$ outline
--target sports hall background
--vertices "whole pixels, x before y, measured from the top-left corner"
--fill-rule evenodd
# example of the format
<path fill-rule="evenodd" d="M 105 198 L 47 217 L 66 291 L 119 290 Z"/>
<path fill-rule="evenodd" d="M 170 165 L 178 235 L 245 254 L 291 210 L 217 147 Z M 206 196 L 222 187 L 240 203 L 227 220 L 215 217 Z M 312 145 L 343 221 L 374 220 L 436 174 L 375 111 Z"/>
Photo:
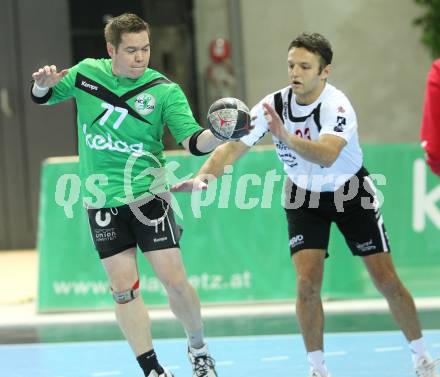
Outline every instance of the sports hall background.
<path fill-rule="evenodd" d="M 0 130 L 0 283 L 3 288 L 0 297 L 0 343 L 47 342 L 121 339 L 110 312 L 46 314 L 36 313 L 38 266 L 37 236 L 41 194 L 42 164 L 47 158 L 76 155 L 76 129 L 74 104 L 70 102 L 44 109 L 32 104 L 28 95 L 31 72 L 45 64 L 56 64 L 59 69 L 71 66 L 84 57 L 106 57 L 102 31 L 106 17 L 133 10 L 151 24 L 152 44 L 151 66 L 181 84 L 198 119 L 205 126 L 204 116 L 210 103 L 210 43 L 221 36 L 230 42 L 235 84 L 232 94 L 252 106 L 266 94 L 287 85 L 286 55 L 288 43 L 302 31 L 321 32 L 331 41 L 334 52 L 332 83 L 347 94 L 357 112 L 361 142 L 372 151 L 379 148 L 385 159 L 394 159 L 396 177 L 399 173 L 398 161 L 408 149 L 411 156 L 418 155 L 419 132 L 426 75 L 432 60 L 426 47 L 420 42 L 421 30 L 413 25 L 413 20 L 425 11 L 412 0 L 208 0 L 0 0 Z M 233 305 L 206 305 L 205 310 L 208 336 L 276 334 L 298 333 L 294 318 L 292 300 L 266 303 L 235 299 Z M 382 300 L 338 301 L 325 303 L 330 312 L 327 323 L 329 332 L 395 330 Z M 417 296 L 424 328 L 440 330 L 440 266 L 433 264 L 429 275 L 406 266 L 404 273 L 416 280 L 438 282 L 438 294 Z M 182 333 L 165 308 L 159 306 L 153 313 L 156 337 L 183 337 Z M 433 250 L 440 252 L 440 236 L 422 240 Z M 429 176 L 429 190 L 434 191 L 439 184 L 437 177 Z M 427 217 L 428 226 L 437 232 L 440 227 Z M 167 137 L 167 147 L 173 149 L 176 145 Z M 0 360 L 6 359 L 5 349 L 0 349 Z M 414 181 L 405 180 L 407 187 Z M 411 175 L 410 169 L 401 173 Z M 184 237 L 192 237 L 189 230 Z"/>
<path fill-rule="evenodd" d="M 181 83 L 202 123 L 208 105 L 206 101 L 206 73 L 209 63 L 209 43 L 218 36 L 230 39 L 236 82 L 236 96 L 243 99 L 251 106 L 264 95 L 286 85 L 286 50 L 290 41 L 302 31 L 318 31 L 329 37 L 334 49 L 334 69 L 332 82 L 347 93 L 357 111 L 360 125 L 360 136 L 363 143 L 417 142 L 426 74 L 431 61 L 428 50 L 420 43 L 421 29 L 413 26 L 413 19 L 424 12 L 413 0 L 329 0 L 278 0 L 268 3 L 262 0 L 140 0 L 132 1 L 38 0 L 1 0 L 0 25 L 2 40 L 0 59 L 0 82 L 2 105 L 0 124 L 2 147 L 0 151 L 0 214 L 0 249 L 34 248 L 37 221 L 40 170 L 42 159 L 53 156 L 70 156 L 76 153 L 76 138 L 74 104 L 68 103 L 47 109 L 37 107 L 27 98 L 30 75 L 35 68 L 50 62 L 61 68 L 70 66 L 85 56 L 101 56 L 105 53 L 102 35 L 103 17 L 130 9 L 141 14 L 152 24 L 152 65 Z"/>

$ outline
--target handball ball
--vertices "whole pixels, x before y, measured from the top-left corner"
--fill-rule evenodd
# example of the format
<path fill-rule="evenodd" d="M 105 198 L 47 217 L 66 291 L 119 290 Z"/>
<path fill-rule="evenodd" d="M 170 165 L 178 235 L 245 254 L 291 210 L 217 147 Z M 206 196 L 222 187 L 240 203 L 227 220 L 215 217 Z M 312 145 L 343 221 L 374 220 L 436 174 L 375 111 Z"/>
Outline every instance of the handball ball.
<path fill-rule="evenodd" d="M 216 138 L 223 140 L 236 140 L 248 134 L 251 128 L 250 121 L 250 115 L 248 107 L 240 100 L 235 98 L 221 98 L 213 103 L 209 108 L 207 118 L 209 128 Z"/>

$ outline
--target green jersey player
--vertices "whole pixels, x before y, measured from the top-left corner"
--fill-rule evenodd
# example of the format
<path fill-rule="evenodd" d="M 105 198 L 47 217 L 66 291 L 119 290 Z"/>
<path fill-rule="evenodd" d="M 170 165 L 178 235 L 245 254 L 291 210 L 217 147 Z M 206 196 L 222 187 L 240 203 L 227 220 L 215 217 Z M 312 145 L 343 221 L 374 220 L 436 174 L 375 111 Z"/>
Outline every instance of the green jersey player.
<path fill-rule="evenodd" d="M 136 255 L 136 246 L 141 249 L 166 289 L 172 311 L 181 322 L 188 336 L 188 355 L 193 367 L 193 376 L 217 377 L 212 358 L 204 341 L 199 299 L 193 287 L 189 284 L 181 258 L 179 246 L 180 230 L 174 219 L 166 186 L 161 178 L 164 163 L 162 138 L 165 124 L 175 139 L 194 155 L 202 155 L 210 152 L 222 143 L 208 130 L 203 130 L 194 119 L 186 98 L 179 86 L 148 66 L 150 55 L 149 25 L 135 14 L 124 14 L 110 20 L 104 29 L 109 59 L 86 59 L 71 68 L 58 71 L 54 65 L 42 67 L 33 74 L 34 83 L 31 92 L 32 99 L 39 104 L 54 104 L 72 98 L 76 101 L 77 113 L 80 172 L 82 179 L 98 179 L 105 198 L 87 205 L 90 226 L 95 245 L 112 288 L 117 320 L 146 377 L 169 377 L 173 374 L 160 365 L 153 349 L 147 310 L 140 295 Z"/>

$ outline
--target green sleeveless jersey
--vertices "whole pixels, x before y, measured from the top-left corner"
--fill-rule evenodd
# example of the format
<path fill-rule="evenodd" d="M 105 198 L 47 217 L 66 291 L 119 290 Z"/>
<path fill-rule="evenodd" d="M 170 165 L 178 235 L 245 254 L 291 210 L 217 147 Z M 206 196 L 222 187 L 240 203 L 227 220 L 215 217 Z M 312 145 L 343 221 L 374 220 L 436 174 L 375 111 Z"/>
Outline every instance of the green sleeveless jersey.
<path fill-rule="evenodd" d="M 178 144 L 201 129 L 194 118 L 186 98 L 179 86 L 168 79 L 158 72 L 148 68 L 140 78 L 132 79 L 115 76 L 112 72 L 111 59 L 86 59 L 70 69 L 68 74 L 53 88 L 48 104 L 54 104 L 74 97 L 77 108 L 78 142 L 80 164 L 80 173 L 84 196 L 90 198 L 90 205 L 100 207 L 115 207 L 138 200 L 141 196 L 166 190 L 164 182 L 164 168 L 165 164 L 162 139 L 166 125 Z"/>

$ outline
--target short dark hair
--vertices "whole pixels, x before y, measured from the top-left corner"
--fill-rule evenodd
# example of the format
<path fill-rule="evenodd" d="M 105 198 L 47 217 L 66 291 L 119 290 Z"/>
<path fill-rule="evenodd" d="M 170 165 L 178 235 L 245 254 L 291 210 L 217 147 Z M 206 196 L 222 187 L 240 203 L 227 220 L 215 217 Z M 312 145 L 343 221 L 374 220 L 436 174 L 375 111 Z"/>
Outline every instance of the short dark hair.
<path fill-rule="evenodd" d="M 121 42 L 122 38 L 122 34 L 127 33 L 138 33 L 143 31 L 147 31 L 148 35 L 150 34 L 149 28 L 149 24 L 135 14 L 129 13 L 125 13 L 115 17 L 111 18 L 107 23 L 105 27 L 104 31 L 106 42 L 110 43 L 117 49 Z"/>
<path fill-rule="evenodd" d="M 318 33 L 302 33 L 291 42 L 289 46 L 288 51 L 295 47 L 304 48 L 309 51 L 320 56 L 320 72 L 326 66 L 332 62 L 333 53 L 330 42 L 322 35 Z"/>

